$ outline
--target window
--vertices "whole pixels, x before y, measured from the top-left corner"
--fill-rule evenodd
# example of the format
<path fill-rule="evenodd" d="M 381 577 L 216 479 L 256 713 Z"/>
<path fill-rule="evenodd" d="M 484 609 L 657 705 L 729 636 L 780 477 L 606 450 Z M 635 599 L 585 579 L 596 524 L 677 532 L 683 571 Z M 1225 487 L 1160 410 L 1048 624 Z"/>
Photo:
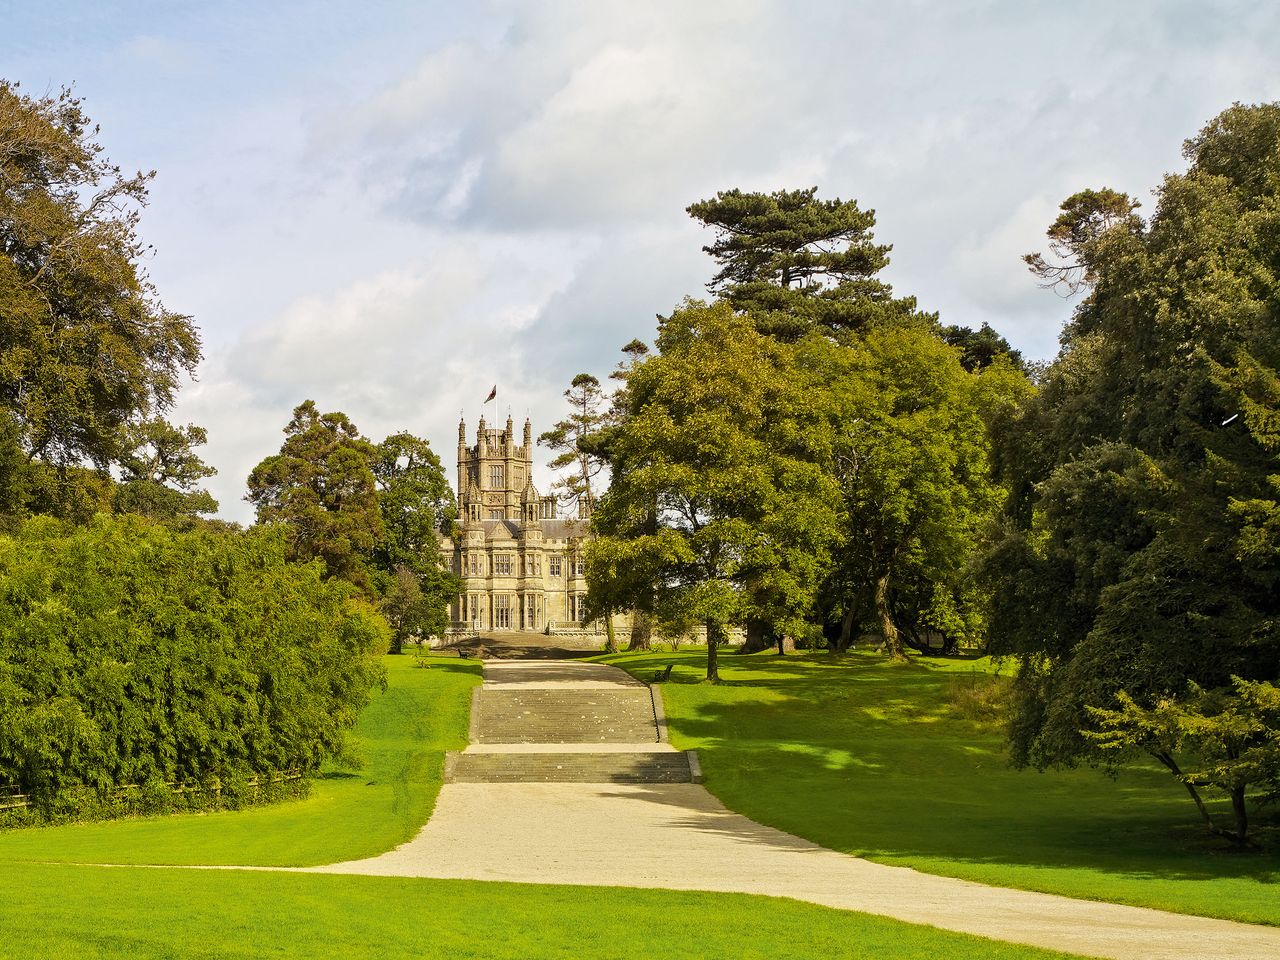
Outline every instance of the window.
<path fill-rule="evenodd" d="M 508 595 L 499 595 L 494 598 L 495 611 L 495 623 L 494 625 L 496 629 L 510 629 L 512 612 L 511 597 Z"/>
<path fill-rule="evenodd" d="M 499 520 L 504 519 L 504 513 L 502 510 L 492 509 L 489 512 L 489 520 Z"/>
<path fill-rule="evenodd" d="M 573 568 L 575 577 L 579 577 L 583 576 L 584 570 L 584 562 L 582 556 L 579 555 L 574 558 L 574 563 Z"/>
<path fill-rule="evenodd" d="M 536 629 L 537 625 L 537 604 L 535 595 L 529 595 L 527 598 L 527 614 L 525 623 L 526 629 Z"/>
<path fill-rule="evenodd" d="M 569 607 L 571 615 L 571 620 L 580 622 L 583 618 L 585 595 L 580 593 L 569 594 Z"/>
<path fill-rule="evenodd" d="M 504 470 L 504 465 L 499 464 L 490 466 L 490 487 L 494 489 L 501 489 L 505 487 Z"/>
<path fill-rule="evenodd" d="M 558 555 L 554 555 L 549 558 L 549 573 L 551 577 L 559 578 L 562 574 L 561 565 L 561 557 Z"/>
<path fill-rule="evenodd" d="M 493 557 L 494 571 L 495 575 L 500 576 L 510 576 L 512 572 L 512 556 L 505 554 L 498 554 Z"/>

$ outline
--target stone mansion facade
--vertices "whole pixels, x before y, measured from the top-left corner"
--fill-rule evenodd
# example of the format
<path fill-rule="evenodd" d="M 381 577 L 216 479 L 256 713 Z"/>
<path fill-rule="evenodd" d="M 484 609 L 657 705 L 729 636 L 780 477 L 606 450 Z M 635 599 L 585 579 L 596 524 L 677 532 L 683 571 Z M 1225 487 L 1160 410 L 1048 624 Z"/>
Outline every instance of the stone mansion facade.
<path fill-rule="evenodd" d="M 451 634 L 510 631 L 595 632 L 581 622 L 587 589 L 583 566 L 583 548 L 589 537 L 589 520 L 558 518 L 555 496 L 541 496 L 533 484 L 533 436 L 530 422 L 526 419 L 519 444 L 509 415 L 504 429 L 489 428 L 484 418 L 480 419 L 473 447 L 467 444 L 465 420 L 459 423 L 457 460 L 458 530 L 456 537 L 442 539 L 443 562 L 463 581 L 463 589 L 453 604 Z"/>

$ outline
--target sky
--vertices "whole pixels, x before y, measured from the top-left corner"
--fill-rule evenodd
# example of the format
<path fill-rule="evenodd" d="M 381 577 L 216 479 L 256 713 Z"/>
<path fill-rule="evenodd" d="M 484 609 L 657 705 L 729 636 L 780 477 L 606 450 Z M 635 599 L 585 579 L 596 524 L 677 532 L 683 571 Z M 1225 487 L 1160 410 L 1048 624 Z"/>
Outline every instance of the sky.
<path fill-rule="evenodd" d="M 820 197 L 854 199 L 877 214 L 876 240 L 894 247 L 884 278 L 950 324 L 991 324 L 1030 358 L 1050 358 L 1073 304 L 1037 287 L 1019 256 L 1038 249 L 1062 199 L 1085 187 L 1112 186 L 1149 207 L 1162 175 L 1184 169 L 1180 145 L 1231 103 L 1280 100 L 1280 4 L 1221 2 L 756 2 L 611 2 L 290 2 L 14 2 L 0 0 L 0 75 L 35 95 L 71 84 L 96 122 L 108 156 L 126 169 L 157 170 L 140 234 L 156 251 L 144 264 L 167 308 L 192 315 L 203 336 L 204 360 L 169 418 L 209 429 L 205 459 L 220 472 L 209 483 L 226 519 L 252 521 L 244 484 L 252 465 L 278 450 L 293 406 L 305 399 L 348 414 L 371 440 L 404 429 L 429 439 L 453 476 L 458 415 L 465 414 L 473 440 L 476 420 L 532 417 L 536 434 L 563 415 L 562 390 L 579 371 L 605 378 L 633 337 L 652 342 L 656 321 L 687 296 L 703 296 L 714 265 L 701 249 L 712 238 L 683 212 L 690 203 L 729 188 L 767 191 L 817 186 Z"/>

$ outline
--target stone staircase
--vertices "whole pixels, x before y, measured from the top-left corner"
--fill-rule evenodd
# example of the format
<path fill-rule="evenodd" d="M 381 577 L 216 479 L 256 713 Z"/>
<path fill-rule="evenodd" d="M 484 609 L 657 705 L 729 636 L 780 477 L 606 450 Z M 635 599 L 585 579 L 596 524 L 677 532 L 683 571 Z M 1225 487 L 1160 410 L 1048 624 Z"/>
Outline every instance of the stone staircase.
<path fill-rule="evenodd" d="M 487 753 L 453 753 L 446 758 L 445 779 L 451 782 L 572 782 L 595 783 L 658 783 L 693 782 L 688 756 L 683 752 L 669 751 L 644 753 Z"/>
<path fill-rule="evenodd" d="M 477 711 L 473 739 L 481 743 L 657 743 L 658 737 L 651 697 L 648 688 L 600 688 L 581 690 L 544 689 L 514 690 L 482 689 L 472 708 Z"/>
<path fill-rule="evenodd" d="M 611 783 L 688 783 L 701 781 L 695 754 L 673 750 L 666 742 L 654 691 L 612 667 L 560 661 L 519 666 L 508 661 L 501 663 L 486 662 L 484 683 L 472 696 L 471 745 L 466 751 L 447 753 L 444 774 L 445 782 L 535 783 L 540 782 Z"/>

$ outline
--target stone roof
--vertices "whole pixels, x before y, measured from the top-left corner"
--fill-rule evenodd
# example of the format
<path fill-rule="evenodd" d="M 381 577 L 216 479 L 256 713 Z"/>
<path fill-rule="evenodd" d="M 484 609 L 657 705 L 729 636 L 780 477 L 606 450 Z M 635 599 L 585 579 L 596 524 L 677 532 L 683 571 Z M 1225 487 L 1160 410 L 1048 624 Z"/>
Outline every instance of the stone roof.
<path fill-rule="evenodd" d="M 590 526 L 589 521 L 572 519 L 545 519 L 540 521 L 544 537 L 555 539 L 567 539 L 575 537 L 585 537 L 589 535 Z"/>
<path fill-rule="evenodd" d="M 585 520 L 563 519 L 541 519 L 540 524 L 545 539 L 569 539 L 575 537 L 584 537 L 589 535 L 589 522 Z M 481 520 L 485 533 L 485 539 L 489 541 L 504 539 L 519 540 L 520 522 L 507 519 Z"/>
<path fill-rule="evenodd" d="M 482 521 L 486 540 L 505 539 L 517 539 L 519 531 L 519 522 L 511 520 L 484 520 Z"/>

